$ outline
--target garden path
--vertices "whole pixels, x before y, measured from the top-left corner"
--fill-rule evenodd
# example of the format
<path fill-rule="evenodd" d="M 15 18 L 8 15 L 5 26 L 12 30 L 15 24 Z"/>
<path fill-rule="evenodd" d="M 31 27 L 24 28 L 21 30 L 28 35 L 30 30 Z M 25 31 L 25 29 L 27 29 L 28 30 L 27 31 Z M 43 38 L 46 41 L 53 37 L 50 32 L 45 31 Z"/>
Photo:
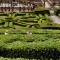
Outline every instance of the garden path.
<path fill-rule="evenodd" d="M 56 23 L 60 24 L 60 18 L 54 14 L 54 10 L 55 9 L 51 8 L 50 4 L 46 1 L 45 3 L 45 7 L 50 8 L 50 18 Z"/>
<path fill-rule="evenodd" d="M 60 24 L 60 18 L 54 14 L 54 10 L 50 10 L 50 18 L 56 23 Z"/>

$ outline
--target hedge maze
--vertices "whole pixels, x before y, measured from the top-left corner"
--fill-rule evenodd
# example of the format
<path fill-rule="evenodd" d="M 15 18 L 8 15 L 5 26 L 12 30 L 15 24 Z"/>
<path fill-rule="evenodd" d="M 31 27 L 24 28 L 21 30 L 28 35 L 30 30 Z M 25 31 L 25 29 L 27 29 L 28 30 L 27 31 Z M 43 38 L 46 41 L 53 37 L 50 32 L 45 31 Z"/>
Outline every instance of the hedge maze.
<path fill-rule="evenodd" d="M 19 27 L 26 28 L 40 28 L 38 29 L 43 28 L 44 29 L 45 28 L 50 29 L 48 28 L 54 29 L 52 28 L 58 29 L 56 28 L 60 29 L 60 25 L 53 22 L 51 18 L 49 16 L 50 14 L 49 9 L 45 8 L 38 8 L 40 9 L 36 8 L 35 8 L 34 12 L 18 12 L 20 13 L 16 12 L 7 12 L 9 13 L 5 12 L 0 12 L 0 23 L 1 27 L 6 28 L 21 28 Z M 58 15 L 60 15 L 59 13 Z M 56 14 L 56 11 L 55 12 Z"/>
<path fill-rule="evenodd" d="M 50 17 L 49 18 L 50 13 L 49 9 L 45 8 L 41 8 L 41 6 L 39 9 L 37 8 L 34 9 L 34 12 L 18 12 L 20 13 L 16 12 L 0 12 L 0 60 L 60 60 L 60 29 L 59 31 L 60 27 L 60 24 L 54 23 Z M 60 16 L 60 12 L 59 14 L 60 10 L 58 8 L 54 8 L 56 9 L 54 10 L 56 15 Z M 4 34 L 6 29 L 8 29 L 8 35 L 6 35 Z M 29 33 L 29 35 L 25 32 L 29 31 L 33 33 L 30 35 Z"/>

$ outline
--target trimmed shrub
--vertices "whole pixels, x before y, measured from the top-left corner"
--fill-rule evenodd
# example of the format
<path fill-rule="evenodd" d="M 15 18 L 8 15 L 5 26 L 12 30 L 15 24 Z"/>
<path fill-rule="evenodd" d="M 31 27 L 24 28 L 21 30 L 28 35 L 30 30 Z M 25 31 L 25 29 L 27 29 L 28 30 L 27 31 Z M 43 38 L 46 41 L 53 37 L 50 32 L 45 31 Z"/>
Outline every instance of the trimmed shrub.
<path fill-rule="evenodd" d="M 34 10 L 35 14 L 42 14 L 42 15 L 46 14 L 50 15 L 50 12 L 48 8 L 41 7 L 39 8 L 35 8 Z"/>
<path fill-rule="evenodd" d="M 9 26 L 10 28 L 13 27 L 13 22 L 9 22 Z"/>
<path fill-rule="evenodd" d="M 30 42 L 28 43 L 28 42 L 21 42 L 21 41 L 16 41 L 11 43 L 8 43 L 6 44 L 6 43 L 1 43 L 2 45 L 0 45 L 0 52 L 1 53 L 0 56 L 3 56 L 3 57 L 11 57 L 11 58 L 15 57 L 16 58 L 16 57 L 22 57 L 22 58 L 31 58 L 31 59 L 34 59 L 35 58 L 35 59 L 41 59 L 42 56 L 42 59 L 47 59 L 50 60 L 50 59 L 55 60 L 56 59 L 57 60 L 60 57 L 60 41 L 58 40 L 58 41 L 53 41 L 53 40 L 42 42 L 41 41 L 36 43 L 36 42 Z M 3 46 L 4 45 L 4 46 Z"/>
<path fill-rule="evenodd" d="M 5 22 L 4 27 L 9 27 L 8 22 Z"/>
<path fill-rule="evenodd" d="M 60 7 L 56 8 L 54 8 L 54 12 L 56 15 L 60 14 Z"/>
<path fill-rule="evenodd" d="M 29 28 L 30 26 L 31 25 L 27 25 L 26 28 Z"/>
<path fill-rule="evenodd" d="M 16 13 L 15 16 L 22 16 L 26 15 L 26 13 Z"/>
<path fill-rule="evenodd" d="M 60 17 L 60 14 L 57 15 Z"/>
<path fill-rule="evenodd" d="M 8 14 L 4 13 L 0 13 L 0 16 L 8 16 Z"/>
<path fill-rule="evenodd" d="M 49 18 L 48 14 L 45 14 L 46 21 L 47 20 L 49 20 Z"/>
<path fill-rule="evenodd" d="M 39 14 L 40 19 L 43 18 L 42 14 Z"/>

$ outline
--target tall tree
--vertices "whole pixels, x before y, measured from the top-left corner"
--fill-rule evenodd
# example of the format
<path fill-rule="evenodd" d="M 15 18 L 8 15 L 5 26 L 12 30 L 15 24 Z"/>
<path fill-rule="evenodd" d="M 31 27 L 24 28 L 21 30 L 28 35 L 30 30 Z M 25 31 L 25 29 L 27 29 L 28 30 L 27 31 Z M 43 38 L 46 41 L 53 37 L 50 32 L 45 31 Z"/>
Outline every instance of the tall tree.
<path fill-rule="evenodd" d="M 45 0 L 44 1 L 44 8 L 45 6 Z"/>

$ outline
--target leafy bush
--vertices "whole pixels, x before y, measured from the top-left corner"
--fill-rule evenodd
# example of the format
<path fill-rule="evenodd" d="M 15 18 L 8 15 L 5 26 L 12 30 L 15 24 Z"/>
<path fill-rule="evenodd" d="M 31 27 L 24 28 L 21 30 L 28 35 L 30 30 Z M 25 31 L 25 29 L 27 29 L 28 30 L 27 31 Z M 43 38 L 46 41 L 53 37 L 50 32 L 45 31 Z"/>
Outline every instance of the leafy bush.
<path fill-rule="evenodd" d="M 5 21 L 4 27 L 8 27 L 9 26 L 7 21 L 6 23 Z"/>
<path fill-rule="evenodd" d="M 8 14 L 6 13 L 0 13 L 0 16 L 8 16 Z"/>
<path fill-rule="evenodd" d="M 60 14 L 57 15 L 60 17 Z"/>
<path fill-rule="evenodd" d="M 50 15 L 49 9 L 47 8 L 39 7 L 41 8 L 35 8 L 34 11 L 36 14 L 42 14 L 42 15 L 46 14 Z"/>
<path fill-rule="evenodd" d="M 7 58 L 1 57 L 0 56 L 0 60 L 26 60 L 24 59 L 29 60 L 25 58 L 9 58 L 5 57 Z"/>
<path fill-rule="evenodd" d="M 26 13 L 16 13 L 15 16 L 22 16 L 26 15 Z"/>
<path fill-rule="evenodd" d="M 9 44 L 4 44 L 4 46 L 0 46 L 3 48 L 1 50 L 0 48 L 1 53 L 4 53 L 2 52 L 7 51 L 3 54 L 1 54 L 1 56 L 8 57 L 16 57 L 14 58 L 18 57 L 29 58 L 35 59 L 33 58 L 37 59 L 41 59 L 41 56 L 42 57 L 45 57 L 43 58 L 42 59 L 44 59 L 45 58 L 51 59 L 51 58 L 54 59 L 58 59 L 59 57 L 60 49 L 59 51 L 60 47 L 60 41 L 54 42 L 52 41 L 54 40 L 49 40 L 51 41 L 39 42 L 35 43 L 37 42 L 29 42 L 31 43 L 26 42 L 22 42 L 18 41 L 10 43 L 11 44 L 7 43 Z M 47 56 L 48 57 L 46 57 L 46 56 Z"/>
<path fill-rule="evenodd" d="M 38 5 L 41 7 L 43 7 L 43 4 L 40 2 Z"/>
<path fill-rule="evenodd" d="M 9 25 L 9 27 L 13 27 L 13 22 L 10 22 Z"/>
<path fill-rule="evenodd" d="M 60 7 L 56 8 L 54 8 L 54 12 L 57 16 L 60 12 Z"/>
<path fill-rule="evenodd" d="M 47 20 L 49 20 L 49 18 L 48 14 L 45 14 L 46 21 Z"/>
<path fill-rule="evenodd" d="M 39 17 L 42 18 L 43 18 L 42 14 L 39 14 Z"/>

